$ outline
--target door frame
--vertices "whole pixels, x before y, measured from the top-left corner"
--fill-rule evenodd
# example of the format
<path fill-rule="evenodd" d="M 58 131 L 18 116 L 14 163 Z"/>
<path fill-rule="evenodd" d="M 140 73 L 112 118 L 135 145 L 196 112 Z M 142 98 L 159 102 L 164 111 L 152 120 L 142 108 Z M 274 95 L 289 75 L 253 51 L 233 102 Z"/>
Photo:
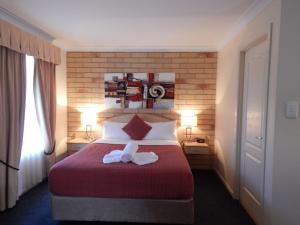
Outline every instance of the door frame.
<path fill-rule="evenodd" d="M 237 127 L 236 134 L 237 132 L 236 143 L 237 148 L 236 163 L 236 173 L 235 180 L 236 178 L 235 188 L 236 192 L 234 197 L 237 199 L 240 199 L 241 175 L 242 140 L 243 122 L 244 95 L 245 61 L 246 52 L 250 49 L 260 44 L 265 41 L 267 41 L 268 49 L 268 78 L 267 97 L 266 118 L 265 125 L 266 129 L 265 136 L 265 151 L 269 150 L 268 149 L 269 144 L 270 146 L 269 140 L 272 140 L 272 136 L 270 139 L 268 130 L 269 128 L 269 114 L 270 86 L 271 68 L 272 32 L 273 24 L 271 23 L 268 31 L 262 34 L 252 41 L 244 46 L 240 47 L 239 60 L 240 58 L 239 69 L 239 82 L 238 97 L 237 120 Z M 264 177 L 272 175 L 272 171 L 266 170 L 267 165 L 265 164 L 270 163 L 269 160 L 266 160 L 267 152 L 266 152 L 264 162 L 265 166 L 264 171 Z M 266 179 L 264 179 L 264 193 L 272 190 L 272 184 L 266 185 Z M 268 211 L 264 208 L 264 225 L 269 220 Z M 265 203 L 265 193 L 263 196 L 263 200 Z"/>

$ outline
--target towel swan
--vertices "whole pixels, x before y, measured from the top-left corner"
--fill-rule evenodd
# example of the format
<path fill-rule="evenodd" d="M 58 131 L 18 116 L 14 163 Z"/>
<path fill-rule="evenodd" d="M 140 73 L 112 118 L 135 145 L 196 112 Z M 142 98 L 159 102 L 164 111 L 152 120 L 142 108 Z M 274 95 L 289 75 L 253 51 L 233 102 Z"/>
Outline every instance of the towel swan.
<path fill-rule="evenodd" d="M 158 156 L 153 152 L 145 152 L 137 153 L 138 149 L 138 145 L 134 142 L 130 142 L 125 146 L 124 150 L 114 150 L 107 154 L 103 157 L 103 163 L 107 164 L 110 163 L 122 162 L 125 163 L 132 162 L 138 165 L 144 165 L 156 162 L 158 160 Z"/>

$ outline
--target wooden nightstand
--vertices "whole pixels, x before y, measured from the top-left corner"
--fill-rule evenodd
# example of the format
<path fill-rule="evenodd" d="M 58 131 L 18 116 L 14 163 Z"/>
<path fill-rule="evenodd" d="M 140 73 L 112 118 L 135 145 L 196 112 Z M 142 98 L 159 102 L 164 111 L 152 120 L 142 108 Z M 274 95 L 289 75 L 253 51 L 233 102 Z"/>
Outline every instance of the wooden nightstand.
<path fill-rule="evenodd" d="M 76 139 L 72 139 L 67 142 L 67 147 L 68 155 L 70 155 L 78 151 L 88 144 L 92 142 L 94 140 L 90 140 L 82 138 L 74 138 Z"/>
<path fill-rule="evenodd" d="M 214 157 L 213 153 L 211 152 L 207 143 L 201 143 L 184 141 L 182 145 L 184 151 L 187 159 L 190 165 L 191 169 L 212 169 Z"/>

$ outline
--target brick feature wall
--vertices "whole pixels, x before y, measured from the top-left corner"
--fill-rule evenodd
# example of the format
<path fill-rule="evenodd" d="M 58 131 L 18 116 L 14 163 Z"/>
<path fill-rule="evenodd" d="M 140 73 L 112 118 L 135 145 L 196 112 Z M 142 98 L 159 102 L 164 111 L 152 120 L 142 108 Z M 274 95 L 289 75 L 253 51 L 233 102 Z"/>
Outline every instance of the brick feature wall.
<path fill-rule="evenodd" d="M 179 119 L 180 117 L 178 113 L 182 110 L 195 110 L 198 117 L 198 126 L 193 129 L 193 137 L 202 136 L 207 136 L 213 150 L 214 135 L 216 82 L 217 53 L 195 52 L 144 52 L 136 53 L 98 52 L 67 52 L 67 82 L 68 104 L 68 138 L 80 137 L 84 135 L 84 129 L 80 123 L 80 109 L 87 107 L 95 107 L 103 108 L 104 100 L 104 74 L 108 72 L 172 72 L 176 73 L 175 88 L 175 108 L 172 110 L 156 110 L 152 109 L 132 110 L 104 110 L 98 114 L 98 121 L 99 123 L 108 117 L 126 112 L 132 113 L 136 112 L 143 113 L 157 113 L 169 116 L 169 117 Z M 183 135 L 183 128 L 179 133 Z"/>

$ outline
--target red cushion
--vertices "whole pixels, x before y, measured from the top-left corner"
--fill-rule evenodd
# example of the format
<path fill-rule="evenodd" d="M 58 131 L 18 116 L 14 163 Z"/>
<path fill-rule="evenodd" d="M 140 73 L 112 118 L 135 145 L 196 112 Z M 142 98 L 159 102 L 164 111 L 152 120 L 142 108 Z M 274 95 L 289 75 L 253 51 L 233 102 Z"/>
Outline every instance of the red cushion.
<path fill-rule="evenodd" d="M 150 126 L 142 119 L 137 115 L 135 115 L 122 129 L 132 138 L 130 139 L 139 140 L 143 139 L 146 135 L 152 128 L 151 126 Z"/>

